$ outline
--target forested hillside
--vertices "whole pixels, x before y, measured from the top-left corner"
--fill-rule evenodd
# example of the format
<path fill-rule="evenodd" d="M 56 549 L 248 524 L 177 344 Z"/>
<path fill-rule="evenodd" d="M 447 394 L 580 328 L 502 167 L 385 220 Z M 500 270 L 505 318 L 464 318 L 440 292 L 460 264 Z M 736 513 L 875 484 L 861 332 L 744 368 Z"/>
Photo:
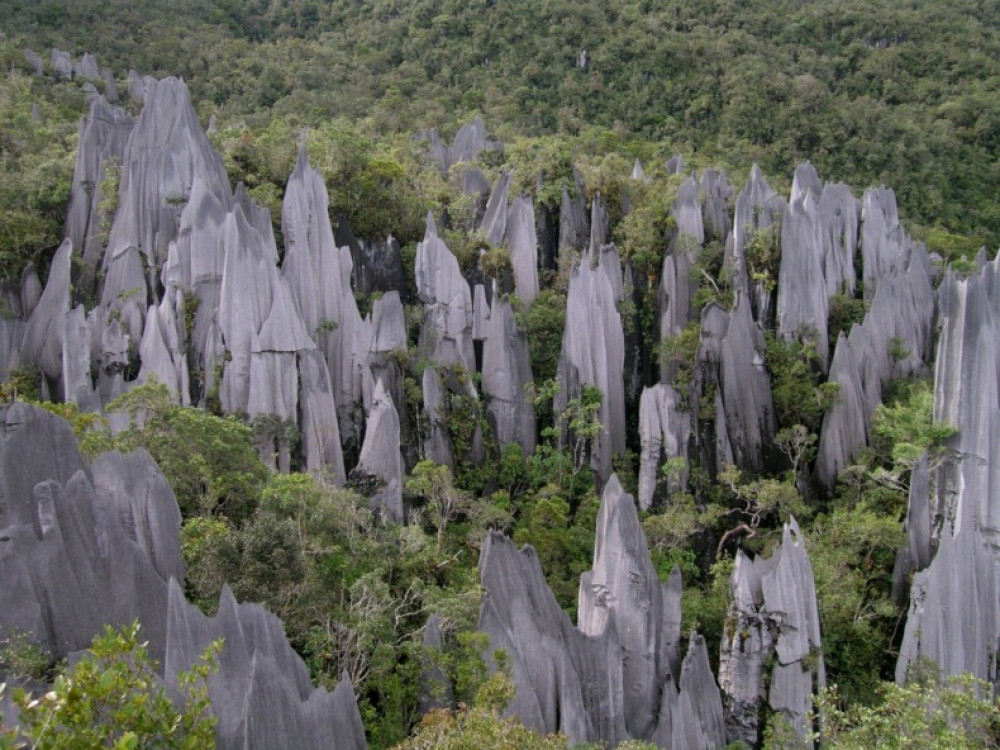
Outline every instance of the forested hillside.
<path fill-rule="evenodd" d="M 343 117 L 362 124 L 369 134 L 411 133 L 432 126 L 450 130 L 479 112 L 505 141 L 515 136 L 574 135 L 597 127 L 638 151 L 661 150 L 745 170 L 756 161 L 770 174 L 789 174 L 797 163 L 810 158 L 823 175 L 861 188 L 873 184 L 893 185 L 907 220 L 997 242 L 1000 222 L 994 199 L 1000 190 L 1000 95 L 1000 45 L 996 7 L 971 0 L 900 3 L 883 0 L 708 2 L 669 1 L 507 2 L 367 2 L 340 0 L 137 2 L 4 1 L 6 40 L 44 52 L 54 45 L 75 54 L 90 50 L 121 77 L 130 67 L 145 75 L 179 75 L 189 83 L 199 115 L 262 128 L 274 116 L 286 117 L 297 127 Z"/>
<path fill-rule="evenodd" d="M 71 422 L 83 454 L 72 466 L 108 468 L 107 450 L 148 450 L 178 502 L 179 541 L 156 528 L 186 581 L 168 596 L 186 624 L 218 609 L 215 634 L 239 601 L 260 602 L 280 617 L 289 641 L 279 661 L 357 708 L 370 747 L 437 747 L 454 733 L 471 746 L 561 746 L 501 717 L 503 706 L 526 707 L 534 644 L 558 642 L 560 678 L 538 677 L 535 728 L 612 745 L 630 737 L 673 747 L 719 747 L 738 738 L 770 748 L 798 747 L 819 724 L 810 704 L 815 691 L 831 747 L 871 747 L 909 727 L 919 747 L 997 746 L 998 707 L 936 679 L 965 672 L 993 681 L 1000 607 L 991 549 L 979 537 L 1000 538 L 986 457 L 1000 442 L 995 316 L 1000 226 L 1000 9 L 974 0 L 714 0 L 413 0 L 0 1 L 0 397 L 40 403 Z M 0 640 L 0 678 L 50 679 L 57 650 L 14 654 L 18 634 Z M 645 660 L 656 665 L 640 700 L 600 691 Z M 483 651 L 501 626 L 517 634 L 491 679 Z M 105 77 L 58 71 L 93 52 Z M 0 468 L 18 459 L 17 429 L 0 441 Z M 28 546 L 30 522 L 2 539 Z M 565 696 L 596 673 L 578 704 Z M 502 535 L 536 550 L 515 554 Z M 0 502 L 0 530 L 15 526 Z M 605 629 L 607 607 L 622 621 Z"/>

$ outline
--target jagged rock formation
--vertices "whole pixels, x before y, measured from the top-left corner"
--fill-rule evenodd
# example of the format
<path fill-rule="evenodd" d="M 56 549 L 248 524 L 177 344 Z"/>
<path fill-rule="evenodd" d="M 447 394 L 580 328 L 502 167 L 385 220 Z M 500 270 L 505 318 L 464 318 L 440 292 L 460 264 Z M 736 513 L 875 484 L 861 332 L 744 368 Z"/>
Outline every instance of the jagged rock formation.
<path fill-rule="evenodd" d="M 367 497 L 373 509 L 380 511 L 393 521 L 402 522 L 403 516 L 402 496 L 403 480 L 403 469 L 400 451 L 400 427 L 399 416 L 381 380 L 376 383 L 372 399 L 372 406 L 368 416 L 364 442 L 362 446 L 358 465 L 350 472 L 349 481 Z"/>
<path fill-rule="evenodd" d="M 77 156 L 64 234 L 82 257 L 89 274 L 96 273 L 103 249 L 103 234 L 110 228 L 113 217 L 100 206 L 113 196 L 104 196 L 105 180 L 113 171 L 117 180 L 119 165 L 123 162 L 125 146 L 134 122 L 120 107 L 111 107 L 103 96 L 91 100 L 89 112 L 80 122 Z M 92 278 L 87 280 L 91 284 L 95 283 Z"/>
<path fill-rule="evenodd" d="M 726 423 L 726 432 L 735 462 L 739 467 L 759 470 L 764 464 L 765 456 L 775 431 L 774 411 L 769 376 L 764 367 L 764 334 L 753 320 L 747 295 L 738 292 L 736 303 L 729 317 L 727 332 L 721 341 L 719 352 L 721 376 L 721 394 Z"/>
<path fill-rule="evenodd" d="M 798 526 L 793 518 L 785 527 L 781 545 L 769 559 L 751 558 L 738 551 L 731 581 L 732 599 L 728 613 L 720 663 L 719 682 L 723 695 L 729 737 L 756 747 L 759 737 L 760 704 L 765 700 L 770 709 L 781 714 L 801 738 L 809 729 L 805 724 L 812 708 L 812 695 L 825 686 L 825 680 L 815 588 L 811 567 Z"/>
<path fill-rule="evenodd" d="M 506 239 L 509 250 L 516 294 L 523 304 L 530 305 L 538 295 L 539 290 L 538 271 L 538 241 L 535 225 L 535 213 L 530 196 L 525 194 L 515 198 L 509 210 L 506 222 Z"/>
<path fill-rule="evenodd" d="M 174 684 L 179 672 L 190 668 L 211 642 L 221 639 L 225 645 L 218 671 L 208 679 L 209 694 L 218 722 L 216 729 L 217 747 L 221 750 L 261 749 L 287 747 L 324 749 L 331 748 L 366 748 L 366 739 L 351 684 L 345 673 L 333 693 L 311 686 L 307 666 L 287 642 L 279 619 L 257 604 L 237 604 L 228 586 L 223 587 L 216 616 L 208 617 L 184 599 L 183 592 L 176 580 L 170 580 L 164 672 L 168 684 Z"/>
<path fill-rule="evenodd" d="M 453 688 L 450 680 L 439 663 L 435 662 L 434 657 L 442 652 L 443 646 L 443 640 L 436 612 L 430 616 L 425 627 L 422 644 L 424 648 L 424 667 L 421 673 L 421 695 L 419 703 L 420 714 L 425 714 L 431 710 L 447 708 L 452 704 Z"/>
<path fill-rule="evenodd" d="M 546 585 L 532 547 L 516 551 L 508 539 L 493 531 L 483 546 L 479 569 L 485 593 L 478 627 L 490 636 L 490 653 L 503 647 L 509 655 L 518 692 L 509 710 L 527 725 L 544 732 L 561 731 L 573 742 L 604 742 L 613 745 L 629 737 L 647 739 L 669 747 L 721 748 L 726 741 L 720 697 L 709 667 L 703 640 L 693 634 L 686 658 L 680 661 L 680 577 L 676 569 L 667 584 L 660 583 L 651 564 L 633 500 L 612 475 L 605 489 L 598 518 L 593 570 L 581 579 L 578 629 L 573 627 Z"/>
<path fill-rule="evenodd" d="M 732 247 L 727 242 L 726 262 L 733 269 L 734 277 L 733 284 L 738 293 L 744 289 L 749 294 L 754 319 L 762 326 L 768 326 L 773 316 L 773 292 L 765 278 L 751 278 L 750 268 L 753 258 L 748 261 L 747 252 L 753 249 L 755 241 L 759 244 L 773 243 L 779 235 L 777 230 L 786 207 L 785 202 L 771 189 L 755 163 L 744 189 L 736 199 Z"/>
<path fill-rule="evenodd" d="M 601 427 L 590 448 L 591 465 L 603 479 L 610 476 L 613 456 L 625 450 L 624 364 L 624 336 L 621 317 L 617 309 L 621 288 L 621 273 L 616 252 L 610 252 L 595 269 L 588 263 L 578 263 L 571 274 L 567 299 L 566 323 L 557 373 L 560 390 L 555 399 L 556 415 L 562 414 L 571 400 L 581 398 L 583 385 L 597 387 L 602 395 L 598 416 Z"/>
<path fill-rule="evenodd" d="M 998 391 L 997 296 L 1000 260 L 995 259 L 966 280 L 949 271 L 939 288 L 940 332 L 935 370 L 934 419 L 956 427 L 943 463 L 937 474 L 937 496 L 930 499 L 931 519 L 940 523 L 929 531 L 938 539 L 938 548 L 928 566 L 914 576 L 910 597 L 910 607 L 896 672 L 897 681 L 903 683 L 914 660 L 921 657 L 934 661 L 946 676 L 968 671 L 983 680 L 996 681 L 996 656 L 1000 642 L 1000 592 L 997 587 L 997 570 L 1000 557 L 1000 508 L 994 500 L 1000 481 L 993 458 L 1000 443 L 1000 395 Z M 925 539 L 923 497 L 914 497 L 911 506 L 912 522 L 913 568 L 926 558 L 928 545 Z M 923 484 L 918 474 L 917 491 Z"/>
<path fill-rule="evenodd" d="M 218 717 L 217 739 L 221 748 L 317 747 L 365 748 L 364 735 L 350 682 L 343 681 L 333 694 L 311 688 L 305 663 L 293 652 L 276 617 L 257 605 L 237 605 L 227 587 L 223 592 L 217 616 L 208 619 L 184 600 L 180 583 L 186 572 L 180 549 L 180 513 L 172 490 L 147 452 L 102 454 L 90 467 L 79 454 L 71 428 L 63 420 L 39 408 L 15 402 L 0 411 L 0 482 L 5 500 L 0 518 L 0 637 L 16 629 L 32 633 L 34 640 L 56 660 L 84 649 L 106 624 L 123 625 L 139 619 L 151 656 L 161 664 L 167 687 L 175 687 L 178 670 L 189 668 L 212 640 L 224 639 L 218 672 L 209 679 L 212 710 Z"/>
<path fill-rule="evenodd" d="M 502 298 L 494 301 L 486 329 L 483 359 L 483 391 L 486 401 L 487 418 L 501 447 L 514 442 L 520 445 L 526 455 L 532 454 L 535 448 L 536 432 L 534 406 L 525 389 L 533 381 L 526 336 L 516 324 L 509 300 Z"/>
<path fill-rule="evenodd" d="M 691 432 L 690 415 L 681 409 L 681 394 L 667 384 L 658 384 L 642 391 L 639 408 L 639 431 L 641 448 L 638 487 L 638 499 L 641 510 L 648 510 L 653 502 L 657 487 L 660 467 L 672 458 L 682 458 L 687 464 L 688 456 L 688 443 Z M 665 489 L 667 495 L 686 489 L 686 467 L 675 479 L 671 479 Z"/>

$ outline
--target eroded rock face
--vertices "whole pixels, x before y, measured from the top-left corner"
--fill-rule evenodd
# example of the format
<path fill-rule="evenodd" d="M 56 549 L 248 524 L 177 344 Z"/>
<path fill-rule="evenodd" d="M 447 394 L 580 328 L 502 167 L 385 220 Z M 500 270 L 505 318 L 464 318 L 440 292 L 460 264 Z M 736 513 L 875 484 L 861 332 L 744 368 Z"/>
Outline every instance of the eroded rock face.
<path fill-rule="evenodd" d="M 306 666 L 287 641 L 279 619 L 257 604 L 237 604 L 228 586 L 223 587 L 216 616 L 207 617 L 185 600 L 180 585 L 173 579 L 170 584 L 164 669 L 168 684 L 174 684 L 179 672 L 190 668 L 211 642 L 221 639 L 224 644 L 218 671 L 209 678 L 208 685 L 213 711 L 219 719 L 216 729 L 217 746 L 223 750 L 288 747 L 307 748 L 366 748 L 365 735 L 350 682 L 345 675 L 333 692 L 311 686 Z"/>
<path fill-rule="evenodd" d="M 490 636 L 490 653 L 503 647 L 509 655 L 518 692 L 509 710 L 526 724 L 542 732 L 563 732 L 573 743 L 600 742 L 614 745 L 628 738 L 646 739 L 671 747 L 722 748 L 726 741 L 720 695 L 710 670 L 703 640 L 694 633 L 683 663 L 680 658 L 680 576 L 676 568 L 666 585 L 659 582 L 651 563 L 633 499 L 613 475 L 606 485 L 598 518 L 593 569 L 581 578 L 578 628 L 574 628 L 549 591 L 533 548 L 515 549 L 508 539 L 493 531 L 484 545 L 479 565 L 484 594 L 478 628 Z"/>
<path fill-rule="evenodd" d="M 734 271 L 734 288 L 738 291 L 745 289 L 749 294 L 754 319 L 762 326 L 768 325 L 773 315 L 773 294 L 766 281 L 751 278 L 747 252 L 752 250 L 755 240 L 759 243 L 772 243 L 776 241 L 775 225 L 779 223 L 786 207 L 785 203 L 769 186 L 758 166 L 754 165 L 745 188 L 736 199 L 732 247 L 727 242 L 726 262 Z"/>
<path fill-rule="evenodd" d="M 570 279 L 567 300 L 566 324 L 563 335 L 562 351 L 557 372 L 560 390 L 555 399 L 556 414 L 562 414 L 570 401 L 582 397 L 583 386 L 592 386 L 600 390 L 602 397 L 598 413 L 601 429 L 593 441 L 590 452 L 591 465 L 603 479 L 610 476 L 613 456 L 625 450 L 624 362 L 624 335 L 621 317 L 617 309 L 618 292 L 614 282 L 615 274 L 620 279 L 620 266 L 610 270 L 609 265 L 617 265 L 617 254 L 613 253 L 594 269 L 587 263 L 576 264 Z"/>
<path fill-rule="evenodd" d="M 995 682 L 997 645 L 1000 641 L 1000 592 L 997 587 L 997 562 L 1000 558 L 1000 508 L 995 500 L 1000 477 L 994 458 L 1000 446 L 1000 403 L 997 337 L 998 281 L 1000 263 L 996 260 L 984 264 L 979 273 L 964 280 L 949 271 L 938 290 L 940 332 L 935 369 L 934 419 L 957 428 L 936 478 L 937 493 L 925 511 L 921 495 L 913 496 L 907 522 L 909 567 L 916 568 L 929 554 L 928 532 L 939 540 L 937 550 L 927 567 L 914 575 L 910 596 L 910 608 L 896 671 L 896 680 L 903 684 L 915 659 L 931 659 L 945 676 L 969 672 L 981 679 Z M 916 473 L 916 491 L 924 484 L 920 474 Z M 927 528 L 927 511 L 937 525 Z"/>
<path fill-rule="evenodd" d="M 400 435 L 399 418 L 391 398 L 380 380 L 376 384 L 372 399 L 372 407 L 368 416 L 365 437 L 358 464 L 350 473 L 349 481 L 368 498 L 372 508 L 383 513 L 394 522 L 402 522 L 403 516 L 402 498 L 403 470 L 400 448 Z"/>
<path fill-rule="evenodd" d="M 41 409 L 17 403 L 0 409 L 0 481 L 5 499 L 0 518 L 0 638 L 15 629 L 32 633 L 34 640 L 55 659 L 66 658 L 85 648 L 106 625 L 124 626 L 138 619 L 151 656 L 160 664 L 168 689 L 176 692 L 178 671 L 190 668 L 212 640 L 223 639 L 218 671 L 208 679 L 212 711 L 218 718 L 217 741 L 220 748 L 334 747 L 364 748 L 365 738 L 351 685 L 345 678 L 333 693 L 311 687 L 306 666 L 292 649 L 277 618 L 257 605 L 237 604 L 226 586 L 216 615 L 210 619 L 185 601 L 180 582 L 186 573 L 180 547 L 180 511 L 165 478 L 147 452 L 104 453 L 89 467 L 77 451 L 72 430 L 66 422 Z M 3 720 L 13 720 L 6 706 Z"/>
<path fill-rule="evenodd" d="M 506 234 L 515 286 L 515 293 L 524 305 L 530 305 L 538 295 L 539 290 L 538 271 L 538 240 L 535 227 L 535 214 L 530 196 L 526 194 L 515 198 L 509 210 L 506 225 Z"/>
<path fill-rule="evenodd" d="M 641 450 L 638 489 L 639 506 L 643 510 L 648 510 L 653 502 L 657 487 L 660 468 L 668 460 L 681 457 L 687 464 L 688 454 L 688 444 L 691 432 L 690 415 L 681 409 L 681 394 L 666 383 L 643 389 L 639 407 L 639 427 Z M 665 488 L 667 496 L 686 489 L 687 472 L 686 467 L 677 477 L 669 479 Z"/>
<path fill-rule="evenodd" d="M 526 391 L 526 386 L 533 381 L 526 335 L 516 324 L 513 311 L 508 300 L 502 298 L 495 300 L 488 323 L 483 358 L 483 391 L 486 401 L 486 413 L 498 442 L 502 447 L 514 442 L 520 445 L 526 456 L 534 453 L 536 428 L 534 406 Z"/>
<path fill-rule="evenodd" d="M 719 677 L 729 738 L 755 746 L 762 728 L 759 724 L 761 702 L 766 701 L 771 710 L 779 712 L 801 738 L 806 734 L 806 720 L 812 708 L 814 693 L 825 686 L 825 679 L 814 581 L 811 567 L 798 526 L 793 518 L 785 527 L 781 545 L 769 559 L 750 559 L 742 551 L 738 552 L 731 580 L 732 599 L 727 617 L 726 635 L 723 639 Z"/>

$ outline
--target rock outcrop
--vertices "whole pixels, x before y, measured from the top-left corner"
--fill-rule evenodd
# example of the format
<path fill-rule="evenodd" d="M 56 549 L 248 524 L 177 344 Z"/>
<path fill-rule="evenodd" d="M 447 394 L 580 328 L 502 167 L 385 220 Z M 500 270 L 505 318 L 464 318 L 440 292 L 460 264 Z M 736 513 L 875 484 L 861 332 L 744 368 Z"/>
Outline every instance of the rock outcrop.
<path fill-rule="evenodd" d="M 719 672 L 719 683 L 722 690 L 728 734 L 731 740 L 740 740 L 752 747 L 759 741 L 761 704 L 766 700 L 768 707 L 781 715 L 802 739 L 810 730 L 806 723 L 813 706 L 812 696 L 825 686 L 820 627 L 812 570 L 798 526 L 793 518 L 784 528 L 782 543 L 770 558 L 751 558 L 738 551 L 731 581 L 731 599 L 723 642 Z"/>
<path fill-rule="evenodd" d="M 104 453 L 89 467 L 77 450 L 73 433 L 66 422 L 42 409 L 18 403 L 0 409 L 0 483 L 5 501 L 0 514 L 0 638 L 16 629 L 27 632 L 54 659 L 68 658 L 85 648 L 106 625 L 122 626 L 138 619 L 151 656 L 159 663 L 168 689 L 175 690 L 178 671 L 189 668 L 212 641 L 223 639 L 218 671 L 209 678 L 210 709 L 218 718 L 217 741 L 220 748 L 336 747 L 363 748 L 367 745 L 350 681 L 343 680 L 333 693 L 311 687 L 305 663 L 292 650 L 276 617 L 257 605 L 237 604 L 227 586 L 222 593 L 217 614 L 210 619 L 184 600 L 181 584 L 186 571 L 180 548 L 180 512 L 168 483 L 148 453 Z M 4 721 L 12 719 L 5 707 Z"/>

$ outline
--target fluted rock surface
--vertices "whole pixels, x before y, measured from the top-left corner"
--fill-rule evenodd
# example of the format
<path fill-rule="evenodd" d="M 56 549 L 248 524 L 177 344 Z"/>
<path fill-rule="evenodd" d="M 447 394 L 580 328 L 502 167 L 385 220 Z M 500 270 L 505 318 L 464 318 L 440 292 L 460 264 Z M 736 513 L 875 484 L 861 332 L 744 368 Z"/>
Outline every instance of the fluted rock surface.
<path fill-rule="evenodd" d="M 515 293 L 524 305 L 530 305 L 538 295 L 539 290 L 538 269 L 538 240 L 535 225 L 535 214 L 531 198 L 526 194 L 516 197 L 510 207 L 506 223 L 506 237 L 514 279 Z"/>
<path fill-rule="evenodd" d="M 400 451 L 400 426 L 399 417 L 391 399 L 380 379 L 376 384 L 372 399 L 372 407 L 367 419 L 365 437 L 358 464 L 350 473 L 349 479 L 354 486 L 369 498 L 370 506 L 398 523 L 403 519 L 402 495 L 403 481 L 403 469 Z"/>
<path fill-rule="evenodd" d="M 617 309 L 618 292 L 613 281 L 615 274 L 620 278 L 620 267 L 609 269 L 609 265 L 618 266 L 617 253 L 611 253 L 594 269 L 587 263 L 578 263 L 571 274 L 567 299 L 567 312 L 557 376 L 560 388 L 555 400 L 556 414 L 562 414 L 571 400 L 581 398 L 583 386 L 596 387 L 603 394 L 597 416 L 601 426 L 590 448 L 591 465 L 603 479 L 610 476 L 613 456 L 625 451 L 624 358 L 624 335 L 621 317 Z"/>
<path fill-rule="evenodd" d="M 366 748 L 365 736 L 352 687 L 345 675 L 333 692 L 311 686 L 306 665 L 292 649 L 276 616 L 256 604 L 237 604 L 228 586 L 223 587 L 216 616 L 209 617 L 187 602 L 177 581 L 170 580 L 164 671 L 168 684 L 175 684 L 178 673 L 194 665 L 199 655 L 215 640 L 224 641 L 218 671 L 209 677 L 208 686 L 213 712 L 218 719 L 216 730 L 217 747 L 221 750 L 265 750 L 286 747 L 325 749 L 330 748 Z"/>
<path fill-rule="evenodd" d="M 483 391 L 486 401 L 487 418 L 501 448 L 513 442 L 519 444 L 527 456 L 534 452 L 536 427 L 534 407 L 525 387 L 533 382 L 527 340 L 523 331 L 517 326 L 510 303 L 506 298 L 495 300 L 488 323 L 483 358 Z"/>
<path fill-rule="evenodd" d="M 703 639 L 693 633 L 683 663 L 680 658 L 680 576 L 676 568 L 666 585 L 659 582 L 653 569 L 633 500 L 612 475 L 604 492 L 597 526 L 593 569 L 581 578 L 578 628 L 574 628 L 549 591 L 532 547 L 516 551 L 509 540 L 493 531 L 481 551 L 480 570 L 484 592 L 479 628 L 490 636 L 490 652 L 503 647 L 511 658 L 517 694 L 509 710 L 525 723 L 543 732 L 564 732 L 572 742 L 603 742 L 613 745 L 629 737 L 653 741 L 665 747 L 720 749 L 726 740 L 720 695 L 710 670 Z"/>
<path fill-rule="evenodd" d="M 660 468 L 670 459 L 679 458 L 684 460 L 686 465 L 688 458 L 688 444 L 691 432 L 690 415 L 681 409 L 681 394 L 666 383 L 643 389 L 639 406 L 639 432 L 641 449 L 638 488 L 638 501 L 641 509 L 648 510 L 653 502 L 659 481 Z M 686 489 L 687 470 L 686 466 L 676 478 L 672 477 L 665 488 L 667 495 Z"/>
<path fill-rule="evenodd" d="M 797 523 L 793 519 L 785 525 L 782 543 L 770 558 L 749 559 L 742 551 L 738 552 L 731 580 L 731 599 L 720 663 L 719 682 L 723 695 L 729 737 L 755 747 L 761 728 L 759 724 L 761 702 L 766 699 L 770 709 L 781 714 L 801 738 L 807 733 L 806 721 L 812 708 L 812 695 L 826 685 L 821 648 L 820 627 L 812 569 Z"/>

